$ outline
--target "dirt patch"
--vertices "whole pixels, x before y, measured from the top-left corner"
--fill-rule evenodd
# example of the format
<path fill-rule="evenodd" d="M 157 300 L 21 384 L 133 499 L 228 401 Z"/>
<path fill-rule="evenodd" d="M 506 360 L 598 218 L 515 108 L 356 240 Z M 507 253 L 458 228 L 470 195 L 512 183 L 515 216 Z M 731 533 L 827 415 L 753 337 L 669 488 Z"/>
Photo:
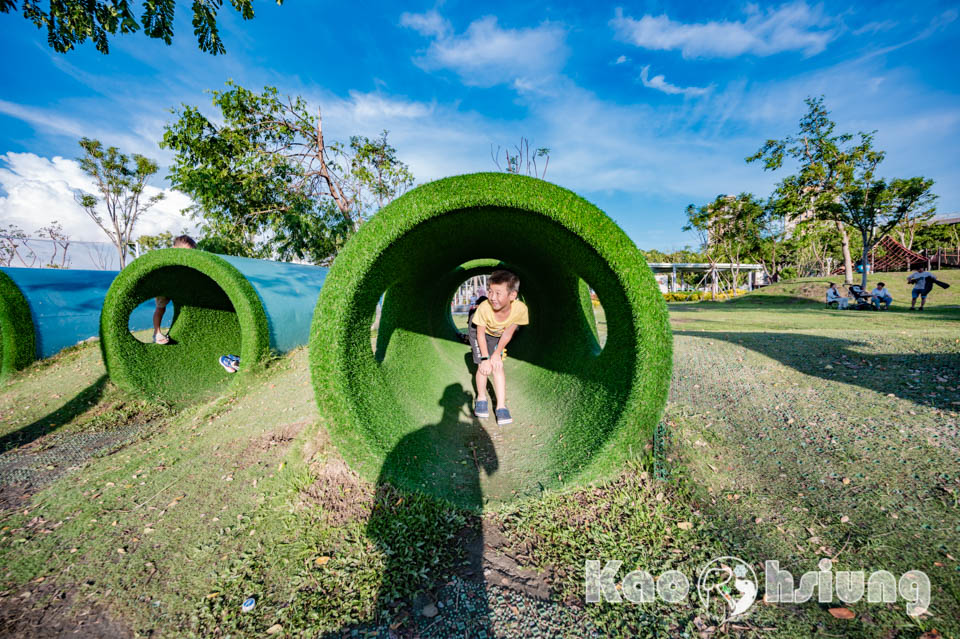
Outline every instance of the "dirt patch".
<path fill-rule="evenodd" d="M 301 493 L 301 499 L 305 502 L 319 505 L 327 521 L 333 526 L 369 518 L 371 513 L 375 495 L 374 486 L 365 481 L 338 456 L 332 455 L 325 460 L 312 463 L 311 470 L 316 478 L 313 484 Z"/>
<path fill-rule="evenodd" d="M 95 605 L 75 603 L 76 591 L 74 586 L 62 587 L 50 581 L 34 584 L 18 592 L 7 591 L 0 594 L 0 637 L 28 637 L 32 639 L 45 639 L 67 637 L 86 639 L 125 639 L 134 636 L 132 631 L 123 623 L 111 617 L 105 609 Z"/>
<path fill-rule="evenodd" d="M 495 520 L 489 516 L 483 518 L 480 529 L 482 536 L 482 544 L 472 543 L 467 539 L 463 540 L 469 556 L 479 552 L 479 558 L 469 557 L 468 565 L 475 565 L 475 559 L 479 559 L 479 563 L 482 567 L 482 575 L 463 575 L 464 579 L 481 580 L 490 585 L 503 587 L 546 602 L 551 596 L 550 584 L 554 578 L 550 571 L 539 573 L 521 566 L 531 559 L 524 554 L 525 548 L 512 548 Z M 476 527 L 466 533 L 476 535 Z"/>
<path fill-rule="evenodd" d="M 300 421 L 283 425 L 276 429 L 250 440 L 238 460 L 240 468 L 245 468 L 262 459 L 265 453 L 287 447 L 299 434 L 308 422 Z"/>

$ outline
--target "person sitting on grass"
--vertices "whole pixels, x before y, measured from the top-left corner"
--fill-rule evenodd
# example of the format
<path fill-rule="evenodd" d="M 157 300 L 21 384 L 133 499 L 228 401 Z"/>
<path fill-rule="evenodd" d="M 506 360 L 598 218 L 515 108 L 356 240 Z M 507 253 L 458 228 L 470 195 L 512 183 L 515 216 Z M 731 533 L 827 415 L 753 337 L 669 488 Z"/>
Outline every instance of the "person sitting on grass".
<path fill-rule="evenodd" d="M 888 310 L 892 302 L 892 297 L 888 290 L 883 282 L 878 282 L 877 286 L 871 293 L 872 303 L 877 310 L 880 310 L 880 304 L 885 303 L 884 310 Z"/>
<path fill-rule="evenodd" d="M 922 265 L 914 268 L 915 272 L 907 277 L 907 282 L 915 284 L 912 290 L 912 302 L 910 310 L 915 310 L 917 298 L 920 297 L 921 301 L 919 310 L 923 312 L 927 296 L 932 288 L 933 282 L 937 280 L 936 276 L 929 272 Z"/>
<path fill-rule="evenodd" d="M 479 418 L 489 417 L 489 408 L 487 396 L 487 378 L 492 374 L 497 403 L 496 415 L 497 425 L 512 424 L 512 417 L 506 405 L 506 380 L 502 361 L 506 354 L 506 348 L 519 326 L 529 324 L 528 310 L 525 304 L 517 300 L 520 278 L 510 270 L 496 270 L 488 278 L 488 298 L 480 303 L 469 319 L 469 336 L 474 362 L 478 367 L 476 374 L 477 395 L 474 410 L 475 415 Z"/>
<path fill-rule="evenodd" d="M 842 310 L 848 308 L 848 298 L 840 295 L 835 283 L 830 283 L 826 293 L 826 302 L 828 306 L 833 303 L 837 304 L 838 309 Z"/>
<path fill-rule="evenodd" d="M 161 324 L 169 299 L 165 297 L 159 296 L 155 299 L 156 306 L 153 318 L 153 339 L 154 343 L 163 345 L 170 344 L 170 338 L 161 332 Z M 180 235 L 174 239 L 173 248 L 178 248 L 195 249 L 197 245 L 193 238 L 187 235 Z"/>

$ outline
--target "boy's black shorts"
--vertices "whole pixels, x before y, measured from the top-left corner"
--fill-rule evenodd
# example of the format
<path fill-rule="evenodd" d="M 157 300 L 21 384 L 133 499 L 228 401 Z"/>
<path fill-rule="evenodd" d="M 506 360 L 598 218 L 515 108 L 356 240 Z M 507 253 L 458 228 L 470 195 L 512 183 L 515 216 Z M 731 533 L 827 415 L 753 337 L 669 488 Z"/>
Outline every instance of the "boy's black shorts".
<path fill-rule="evenodd" d="M 479 365 L 482 360 L 482 355 L 479 347 L 478 336 L 478 328 L 472 321 L 474 315 L 475 309 L 468 314 L 468 332 L 469 342 L 471 347 L 474 364 Z M 488 356 L 496 349 L 500 338 L 485 333 L 484 336 L 486 339 Z"/>

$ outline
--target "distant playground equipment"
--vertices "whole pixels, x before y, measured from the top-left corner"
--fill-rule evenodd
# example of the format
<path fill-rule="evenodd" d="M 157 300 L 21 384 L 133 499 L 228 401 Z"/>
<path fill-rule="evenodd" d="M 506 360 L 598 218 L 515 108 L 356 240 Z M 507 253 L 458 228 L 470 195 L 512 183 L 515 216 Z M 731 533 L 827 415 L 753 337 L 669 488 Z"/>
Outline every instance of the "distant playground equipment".
<path fill-rule="evenodd" d="M 910 271 L 917 266 L 923 266 L 929 269 L 938 269 L 942 267 L 955 267 L 960 266 L 960 246 L 955 250 L 948 248 L 939 248 L 931 254 L 922 254 L 908 249 L 903 245 L 888 235 L 882 238 L 871 250 L 868 260 L 868 272 Z M 831 271 L 834 276 L 845 273 L 843 264 Z M 857 273 L 862 273 L 862 261 L 858 260 L 853 266 Z"/>
<path fill-rule="evenodd" d="M 48 358 L 67 347 L 99 334 L 100 312 L 107 292 L 118 271 L 79 270 L 28 268 L 0 268 L 0 382 L 16 370 L 24 368 L 36 359 Z M 128 323 L 133 330 L 147 329 L 151 326 L 152 307 L 145 306 L 131 310 Z"/>
<path fill-rule="evenodd" d="M 568 190 L 534 178 L 502 173 L 482 173 L 448 178 L 416 188 L 381 210 L 348 242 L 334 262 L 317 304 L 310 336 L 310 364 L 317 402 L 332 439 L 351 466 L 370 480 L 381 479 L 459 503 L 456 479 L 426 473 L 423 466 L 444 452 L 437 421 L 454 381 L 474 397 L 469 349 L 461 343 L 451 317 L 451 303 L 462 282 L 505 264 L 520 276 L 520 293 L 529 309 L 531 321 L 508 346 L 509 397 L 517 422 L 503 429 L 523 428 L 527 443 L 539 432 L 542 444 L 519 455 L 518 467 L 496 471 L 511 478 L 491 498 L 510 500 L 513 493 L 584 482 L 608 474 L 629 457 L 645 454 L 665 404 L 671 371 L 672 340 L 665 302 L 641 254 L 622 230 L 598 208 Z M 602 302 L 608 324 L 607 342 L 601 351 L 596 338 L 591 287 Z M 384 295 L 375 354 L 370 348 L 370 327 L 380 295 Z M 466 411 L 444 411 L 457 419 L 472 422 Z M 460 474 L 480 473 L 470 460 Z"/>
<path fill-rule="evenodd" d="M 100 322 L 101 344 L 108 373 L 117 385 L 130 391 L 172 401 L 186 400 L 215 389 L 229 379 L 219 361 L 220 355 L 239 354 L 241 373 L 259 365 L 273 352 L 285 352 L 307 343 L 313 308 L 327 273 L 327 268 L 227 256 L 186 249 L 163 249 L 150 252 L 131 263 L 118 275 L 106 296 Z M 142 343 L 131 334 L 127 319 L 137 306 L 158 296 L 169 297 L 173 306 L 173 319 L 169 334 L 172 343 L 164 345 Z"/>

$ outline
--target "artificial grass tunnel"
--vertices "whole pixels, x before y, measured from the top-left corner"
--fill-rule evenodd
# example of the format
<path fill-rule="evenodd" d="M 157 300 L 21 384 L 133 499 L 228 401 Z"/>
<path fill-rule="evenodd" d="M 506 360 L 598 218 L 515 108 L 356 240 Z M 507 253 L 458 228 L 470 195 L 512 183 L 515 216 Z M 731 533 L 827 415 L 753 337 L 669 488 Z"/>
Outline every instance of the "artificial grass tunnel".
<path fill-rule="evenodd" d="M 106 296 L 100 322 L 101 344 L 108 373 L 117 385 L 130 391 L 173 402 L 192 400 L 216 391 L 232 377 L 219 364 L 220 355 L 235 354 L 241 358 L 240 373 L 258 367 L 273 353 L 282 353 L 307 343 L 313 308 L 327 272 L 327 268 L 219 255 L 196 250 L 178 248 L 152 251 L 134 261 L 119 274 Z M 161 345 L 141 342 L 130 333 L 128 319 L 136 306 L 157 296 L 169 298 L 174 309 L 169 334 L 171 344 Z"/>
<path fill-rule="evenodd" d="M 101 309 L 107 292 L 118 272 L 110 271 L 20 268 L 1 268 L 0 273 L 0 382 L 15 371 L 24 368 L 36 359 L 51 357 L 63 349 L 84 340 L 98 335 Z M 136 308 L 131 314 L 130 325 L 134 330 L 147 329 L 151 324 L 152 308 Z"/>
<path fill-rule="evenodd" d="M 614 471 L 627 458 L 643 454 L 665 405 L 670 376 L 672 344 L 665 303 L 643 257 L 623 231 L 598 208 L 569 191 L 543 181 L 522 176 L 489 173 L 453 177 L 418 187 L 384 208 L 360 229 L 337 256 L 319 297 L 311 331 L 310 360 L 317 402 L 329 433 L 346 460 L 367 479 L 417 490 L 472 508 L 553 487 L 592 480 Z M 491 271 L 499 263 L 519 274 L 521 294 L 530 311 L 530 325 L 522 328 L 509 344 L 506 362 L 508 403 L 516 421 L 500 430 L 492 419 L 481 423 L 471 417 L 474 370 L 468 347 L 459 341 L 449 312 L 455 287 L 473 274 Z M 608 330 L 605 348 L 598 347 L 587 285 L 596 292 L 605 310 Z M 375 352 L 371 349 L 369 328 L 379 297 L 384 296 Z"/>

